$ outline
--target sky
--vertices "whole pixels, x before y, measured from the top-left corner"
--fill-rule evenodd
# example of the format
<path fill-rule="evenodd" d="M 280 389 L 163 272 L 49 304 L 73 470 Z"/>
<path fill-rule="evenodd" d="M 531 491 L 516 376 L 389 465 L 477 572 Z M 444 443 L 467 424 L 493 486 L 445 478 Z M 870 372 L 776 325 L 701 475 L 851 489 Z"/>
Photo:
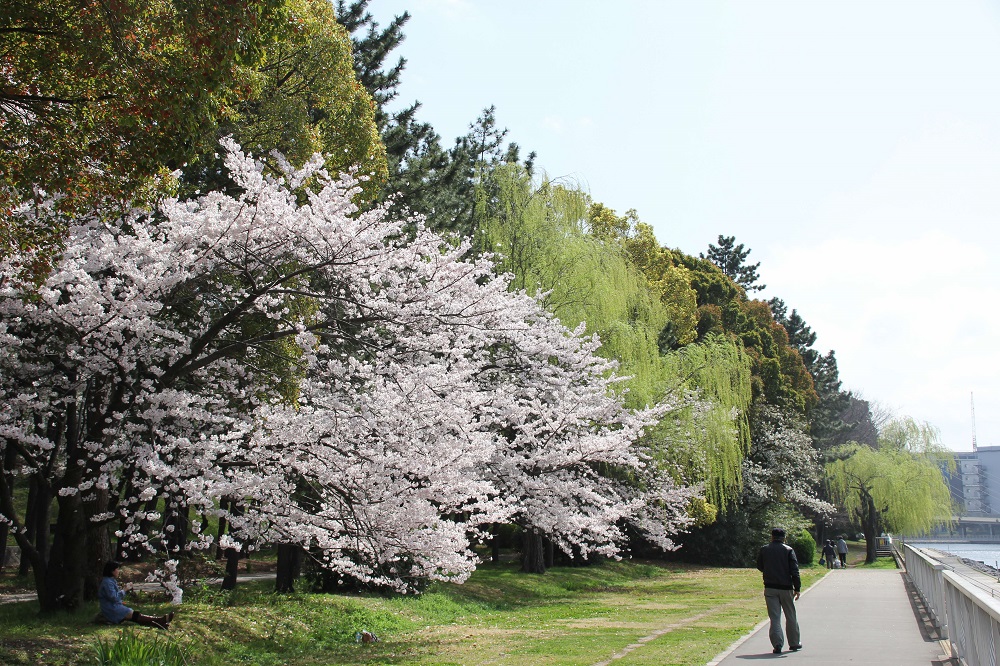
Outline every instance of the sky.
<path fill-rule="evenodd" d="M 409 10 L 405 41 L 394 53 L 407 59 L 398 102 L 421 101 L 420 119 L 431 123 L 449 146 L 487 106 L 496 106 L 497 121 L 549 176 L 578 183 L 597 200 L 621 212 L 634 208 L 663 244 L 697 256 L 723 233 L 749 248 L 766 289 L 755 297 L 778 297 L 797 310 L 817 335 L 816 349 L 836 352 L 843 386 L 893 412 L 935 425 L 947 447 L 965 452 L 973 447 L 972 398 L 979 446 L 1000 445 L 1000 266 L 996 258 L 1000 235 L 1000 2 L 965 0 L 777 1 L 563 0 L 372 0 L 369 9 L 381 24 Z"/>

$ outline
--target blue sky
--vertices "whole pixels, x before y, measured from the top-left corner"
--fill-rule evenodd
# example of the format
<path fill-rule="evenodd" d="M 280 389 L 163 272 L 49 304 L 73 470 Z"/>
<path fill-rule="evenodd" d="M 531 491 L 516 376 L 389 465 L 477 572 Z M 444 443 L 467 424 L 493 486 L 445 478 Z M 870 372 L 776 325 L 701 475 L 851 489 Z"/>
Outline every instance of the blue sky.
<path fill-rule="evenodd" d="M 750 247 L 767 288 L 762 297 L 778 296 L 797 309 L 818 335 L 818 350 L 836 350 L 844 386 L 894 411 L 937 425 L 947 446 L 961 451 L 971 449 L 970 394 L 974 392 L 979 445 L 1000 445 L 1000 266 L 995 257 L 1000 233 L 1000 3 L 959 0 L 946 2 L 652 1 L 591 2 L 584 0 L 372 0 L 370 10 L 382 24 L 405 9 L 412 14 L 399 54 L 407 57 L 400 102 L 422 101 L 421 115 L 450 143 L 488 106 L 496 105 L 498 121 L 524 149 L 538 152 L 537 164 L 551 176 L 577 181 L 596 199 L 622 212 L 634 207 L 663 244 L 697 255 L 723 233 Z"/>

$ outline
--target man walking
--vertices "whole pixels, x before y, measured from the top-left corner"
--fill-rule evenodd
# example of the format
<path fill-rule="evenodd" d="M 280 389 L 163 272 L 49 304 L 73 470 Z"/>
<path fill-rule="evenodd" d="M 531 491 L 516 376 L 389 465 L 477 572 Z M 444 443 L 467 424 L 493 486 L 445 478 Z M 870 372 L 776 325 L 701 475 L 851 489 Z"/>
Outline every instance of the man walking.
<path fill-rule="evenodd" d="M 834 560 L 838 559 L 832 540 L 826 540 L 822 550 L 822 558 L 820 562 L 822 564 L 825 562 L 827 569 L 834 569 Z"/>
<path fill-rule="evenodd" d="M 839 536 L 837 543 L 837 550 L 838 556 L 840 560 L 842 569 L 846 569 L 846 560 L 848 551 L 848 547 L 846 542 L 843 536 Z"/>
<path fill-rule="evenodd" d="M 775 654 L 781 653 L 785 637 L 782 631 L 781 622 L 782 612 L 785 616 L 785 624 L 790 650 L 796 651 L 802 648 L 794 601 L 799 599 L 801 584 L 798 563 L 794 550 L 784 543 L 785 531 L 780 528 L 773 528 L 771 543 L 759 550 L 756 567 L 763 573 L 764 594 L 770 622 L 769 637 Z"/>

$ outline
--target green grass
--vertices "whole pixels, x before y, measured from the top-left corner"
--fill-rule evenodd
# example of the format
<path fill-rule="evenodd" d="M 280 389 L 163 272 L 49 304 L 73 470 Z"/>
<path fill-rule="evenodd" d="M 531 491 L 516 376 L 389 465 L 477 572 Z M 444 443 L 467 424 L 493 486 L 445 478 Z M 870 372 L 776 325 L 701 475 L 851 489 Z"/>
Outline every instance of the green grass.
<path fill-rule="evenodd" d="M 880 557 L 873 563 L 869 564 L 865 564 L 865 560 L 867 556 L 867 547 L 865 541 L 848 541 L 848 565 L 869 569 L 897 569 L 895 561 L 892 557 Z"/>
<path fill-rule="evenodd" d="M 704 664 L 765 617 L 759 574 L 755 569 L 724 569 L 660 563 L 609 562 L 598 566 L 554 569 L 541 576 L 521 574 L 512 566 L 482 568 L 464 585 L 436 584 L 420 597 L 272 594 L 270 581 L 241 586 L 237 591 L 189 590 L 168 634 L 146 629 L 125 629 L 146 636 L 156 635 L 185 650 L 190 664 L 207 665 L 253 664 L 258 666 L 341 664 L 572 664 L 591 665 L 628 651 L 615 665 L 656 664 Z M 123 629 L 90 624 L 96 608 L 88 607 L 75 614 L 39 618 L 33 604 L 0 606 L 0 664 L 92 664 L 96 641 L 116 641 Z M 382 641 L 371 644 L 354 643 L 356 631 L 373 631 Z M 805 587 L 827 572 L 817 567 L 802 570 Z M 168 608 L 145 601 L 134 604 L 144 612 L 159 613 Z M 641 638 L 656 636 L 636 649 L 626 650 Z"/>
<path fill-rule="evenodd" d="M 892 557 L 879 557 L 874 563 L 867 564 L 862 561 L 858 566 L 867 569 L 896 569 L 898 568 L 895 561 Z"/>
<path fill-rule="evenodd" d="M 178 644 L 154 634 L 141 634 L 130 631 L 124 631 L 115 639 L 98 639 L 94 645 L 94 660 L 100 666 L 186 666 L 188 662 L 187 651 Z"/>

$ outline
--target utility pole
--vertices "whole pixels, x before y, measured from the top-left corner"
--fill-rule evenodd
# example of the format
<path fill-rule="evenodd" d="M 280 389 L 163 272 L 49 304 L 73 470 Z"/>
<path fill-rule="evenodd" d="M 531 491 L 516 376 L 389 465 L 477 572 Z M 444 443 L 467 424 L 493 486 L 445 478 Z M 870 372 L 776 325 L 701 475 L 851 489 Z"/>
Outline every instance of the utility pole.
<path fill-rule="evenodd" d="M 977 440 L 976 431 L 975 416 L 974 397 L 974 393 L 970 392 L 971 406 L 972 428 L 972 448 L 973 452 L 977 452 Z"/>

